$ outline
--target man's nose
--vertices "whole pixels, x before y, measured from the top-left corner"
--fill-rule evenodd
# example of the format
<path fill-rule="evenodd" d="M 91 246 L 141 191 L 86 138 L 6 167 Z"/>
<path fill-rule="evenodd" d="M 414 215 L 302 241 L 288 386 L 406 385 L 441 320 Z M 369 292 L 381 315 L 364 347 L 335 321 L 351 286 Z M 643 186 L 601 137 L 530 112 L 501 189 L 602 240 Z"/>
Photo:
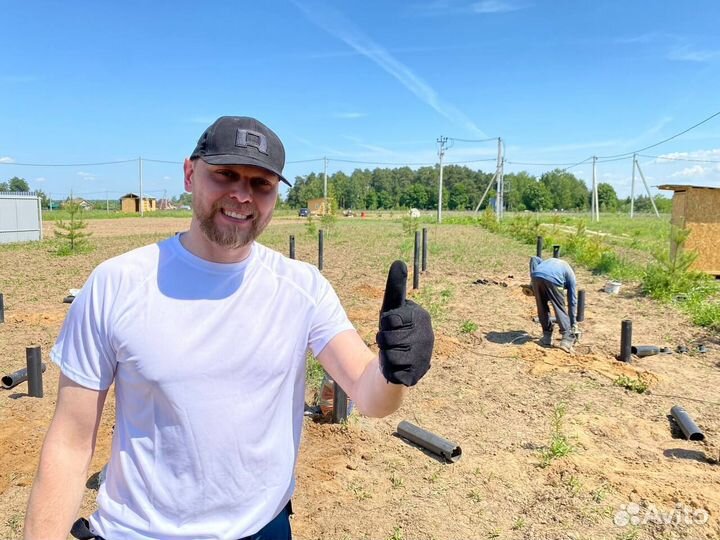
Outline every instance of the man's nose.
<path fill-rule="evenodd" d="M 251 200 L 253 195 L 251 185 L 249 181 L 244 179 L 242 179 L 233 183 L 230 195 L 232 198 L 240 202 L 247 202 Z"/>

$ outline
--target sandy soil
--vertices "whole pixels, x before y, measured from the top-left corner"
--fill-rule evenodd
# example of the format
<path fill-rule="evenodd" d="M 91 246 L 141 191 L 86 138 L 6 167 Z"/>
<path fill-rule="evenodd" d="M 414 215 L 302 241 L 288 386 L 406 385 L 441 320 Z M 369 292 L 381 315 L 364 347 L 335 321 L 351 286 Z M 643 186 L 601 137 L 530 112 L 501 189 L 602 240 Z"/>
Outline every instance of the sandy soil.
<path fill-rule="evenodd" d="M 429 268 L 421 277 L 420 289 L 409 294 L 432 311 L 437 343 L 430 372 L 397 413 L 380 420 L 353 415 L 345 425 L 307 421 L 298 467 L 293 528 L 297 540 L 326 539 L 450 540 L 497 538 L 528 539 L 720 538 L 720 474 L 718 442 L 720 435 L 720 340 L 689 324 L 684 315 L 639 296 L 636 285 L 626 283 L 617 297 L 601 292 L 606 279 L 578 270 L 579 285 L 588 292 L 583 338 L 572 355 L 539 346 L 533 299 L 522 295 L 520 284 L 527 282 L 527 261 L 535 246 L 523 246 L 473 227 L 430 226 Z M 7 374 L 25 366 L 25 347 L 41 345 L 46 368 L 43 399 L 28 398 L 26 383 L 0 394 L 0 538 L 21 538 L 24 511 L 44 434 L 53 413 L 59 371 L 47 357 L 69 305 L 61 303 L 69 288 L 78 288 L 100 260 L 187 228 L 188 219 L 134 219 L 89 221 L 94 252 L 59 259 L 48 243 L 0 247 L 0 293 L 4 293 L 5 323 L 0 325 L 0 373 Z M 361 336 L 372 344 L 387 268 L 395 257 L 412 262 L 412 239 L 404 235 L 401 223 L 342 219 L 325 241 L 325 274 L 335 286 Z M 403 418 L 461 446 L 462 458 L 452 465 L 396 436 L 395 429 Z M 289 233 L 296 236 L 298 257 L 315 262 L 317 245 L 301 219 L 274 222 L 262 241 L 285 252 Z M 691 352 L 645 357 L 628 364 L 618 362 L 620 320 L 632 319 L 634 343 L 674 347 L 685 343 Z M 668 417 L 671 406 L 681 403 L 705 432 L 706 442 L 684 441 Z M 542 456 L 551 444 L 553 412 L 565 410 L 559 430 L 573 448 L 568 455 L 544 463 Z M 108 457 L 114 411 L 109 398 L 91 470 L 97 472 Z M 647 381 L 650 391 L 640 395 L 613 384 L 622 375 Z M 81 513 L 93 512 L 95 492 L 90 480 Z M 696 351 L 701 342 L 709 349 L 704 355 Z M 671 521 L 662 525 L 662 513 Z"/>

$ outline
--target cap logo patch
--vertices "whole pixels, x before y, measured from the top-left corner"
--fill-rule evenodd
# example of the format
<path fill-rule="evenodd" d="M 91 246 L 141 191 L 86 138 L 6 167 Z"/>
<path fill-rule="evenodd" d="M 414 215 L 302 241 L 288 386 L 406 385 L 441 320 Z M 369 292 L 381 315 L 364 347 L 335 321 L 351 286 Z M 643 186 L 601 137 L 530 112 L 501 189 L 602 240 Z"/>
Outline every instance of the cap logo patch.
<path fill-rule="evenodd" d="M 244 147 L 255 147 L 260 152 L 268 156 L 267 145 L 267 139 L 265 135 L 256 131 L 243 129 L 237 129 L 235 146 Z"/>

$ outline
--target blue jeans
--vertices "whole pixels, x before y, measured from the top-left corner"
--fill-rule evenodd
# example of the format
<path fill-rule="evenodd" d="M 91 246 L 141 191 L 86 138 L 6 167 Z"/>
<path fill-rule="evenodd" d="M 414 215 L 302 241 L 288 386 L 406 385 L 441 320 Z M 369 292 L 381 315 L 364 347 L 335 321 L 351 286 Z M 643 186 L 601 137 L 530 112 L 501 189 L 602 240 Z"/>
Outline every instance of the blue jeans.
<path fill-rule="evenodd" d="M 292 513 L 292 506 L 290 500 L 279 514 L 258 532 L 250 536 L 245 537 L 239 540 L 291 540 L 291 530 L 289 518 Z"/>
<path fill-rule="evenodd" d="M 290 500 L 282 511 L 258 532 L 238 540 L 291 540 L 291 530 L 289 518 L 292 513 L 292 506 Z M 104 538 L 93 534 L 90 530 L 88 520 L 81 518 L 74 523 L 71 531 L 71 535 L 78 539 L 85 540 L 105 540 Z"/>

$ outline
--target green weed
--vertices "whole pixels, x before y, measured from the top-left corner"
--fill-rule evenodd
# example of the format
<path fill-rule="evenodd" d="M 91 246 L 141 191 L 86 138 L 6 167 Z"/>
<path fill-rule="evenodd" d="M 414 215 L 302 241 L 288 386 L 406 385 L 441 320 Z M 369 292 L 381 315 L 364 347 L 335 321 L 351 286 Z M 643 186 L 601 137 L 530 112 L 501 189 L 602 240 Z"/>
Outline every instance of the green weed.
<path fill-rule="evenodd" d="M 553 415 L 551 421 L 551 436 L 549 444 L 541 453 L 541 467 L 546 467 L 554 460 L 568 455 L 574 451 L 574 448 L 570 442 L 569 438 L 563 433 L 563 420 L 566 413 L 566 404 L 562 402 L 557 404 L 553 411 Z"/>
<path fill-rule="evenodd" d="M 619 386 L 638 393 L 644 393 L 649 387 L 648 383 L 640 378 L 635 379 L 625 375 L 621 375 L 614 381 L 614 385 Z"/>
<path fill-rule="evenodd" d="M 460 332 L 464 334 L 468 334 L 473 333 L 478 330 L 478 325 L 470 320 L 465 320 L 462 324 L 460 328 Z"/>

